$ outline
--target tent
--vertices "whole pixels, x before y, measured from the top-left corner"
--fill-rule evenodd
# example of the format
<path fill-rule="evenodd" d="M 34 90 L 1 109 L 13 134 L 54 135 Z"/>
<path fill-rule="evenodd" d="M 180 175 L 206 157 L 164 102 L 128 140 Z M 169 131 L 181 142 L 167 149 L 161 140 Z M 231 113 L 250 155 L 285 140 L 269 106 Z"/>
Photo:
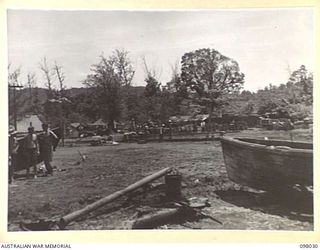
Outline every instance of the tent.
<path fill-rule="evenodd" d="M 107 125 L 101 118 L 99 119 L 95 122 L 89 125 L 92 126 L 102 126 L 107 127 Z"/>

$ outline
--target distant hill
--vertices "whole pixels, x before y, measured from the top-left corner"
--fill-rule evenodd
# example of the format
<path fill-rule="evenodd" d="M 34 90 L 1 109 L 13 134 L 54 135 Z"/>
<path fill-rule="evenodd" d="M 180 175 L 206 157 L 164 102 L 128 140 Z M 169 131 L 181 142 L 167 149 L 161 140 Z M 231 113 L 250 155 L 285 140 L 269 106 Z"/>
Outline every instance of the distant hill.
<path fill-rule="evenodd" d="M 84 93 L 91 90 L 89 89 L 91 88 L 69 88 L 71 89 L 66 89 L 64 92 L 67 97 L 74 97 L 80 94 Z M 129 91 L 135 94 L 142 95 L 144 93 L 145 87 L 143 86 L 131 86 Z M 47 91 L 46 89 L 43 90 Z"/>
<path fill-rule="evenodd" d="M 47 100 L 48 93 L 48 89 L 40 88 L 26 88 L 16 91 L 16 99 L 17 113 L 17 117 L 20 118 L 27 115 L 37 114 L 41 116 L 44 116 L 43 106 Z M 90 88 L 72 88 L 64 90 L 64 94 L 66 97 L 71 99 L 85 93 L 90 92 Z M 13 92 L 11 89 L 8 94 L 9 94 L 9 119 L 11 124 L 13 121 L 13 109 L 14 105 L 13 96 Z M 130 87 L 130 92 L 135 95 L 139 96 L 143 95 L 145 87 L 141 86 L 135 87 Z"/>
<path fill-rule="evenodd" d="M 65 95 L 68 97 L 74 97 L 80 94 L 84 93 L 88 91 L 88 88 L 72 88 L 64 90 Z"/>

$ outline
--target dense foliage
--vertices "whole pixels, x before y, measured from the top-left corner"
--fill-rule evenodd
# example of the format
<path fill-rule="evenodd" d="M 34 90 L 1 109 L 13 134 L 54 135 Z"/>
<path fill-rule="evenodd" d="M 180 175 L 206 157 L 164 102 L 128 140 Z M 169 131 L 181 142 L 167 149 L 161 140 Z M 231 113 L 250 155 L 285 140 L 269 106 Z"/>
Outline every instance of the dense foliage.
<path fill-rule="evenodd" d="M 246 115 L 255 114 L 272 117 L 285 117 L 297 120 L 312 116 L 313 92 L 313 76 L 303 65 L 298 69 L 292 72 L 287 82 L 278 86 L 270 85 L 254 93 L 247 90 L 240 91 L 244 82 L 244 74 L 240 72 L 239 64 L 234 60 L 227 57 L 212 49 L 200 49 L 195 51 L 186 53 L 181 57 L 181 73 L 175 71 L 170 81 L 164 85 L 158 81 L 154 75 L 148 73 L 145 79 L 144 87 L 135 87 L 131 85 L 135 70 L 130 60 L 128 52 L 116 50 L 108 57 L 101 55 L 98 63 L 92 65 L 90 69 L 91 73 L 84 80 L 84 88 L 61 89 L 48 89 L 37 88 L 35 83 L 30 81 L 28 88 L 16 91 L 16 101 L 18 116 L 26 114 L 35 113 L 42 115 L 53 124 L 77 122 L 89 123 L 101 118 L 112 127 L 115 121 L 127 124 L 141 124 L 151 121 L 158 124 L 167 122 L 170 116 L 179 115 L 189 115 L 210 113 L 214 114 L 218 113 L 239 114 Z M 20 70 L 16 70 L 9 75 L 9 83 L 18 82 Z M 13 89 L 9 90 L 9 113 L 11 119 L 13 112 Z"/>

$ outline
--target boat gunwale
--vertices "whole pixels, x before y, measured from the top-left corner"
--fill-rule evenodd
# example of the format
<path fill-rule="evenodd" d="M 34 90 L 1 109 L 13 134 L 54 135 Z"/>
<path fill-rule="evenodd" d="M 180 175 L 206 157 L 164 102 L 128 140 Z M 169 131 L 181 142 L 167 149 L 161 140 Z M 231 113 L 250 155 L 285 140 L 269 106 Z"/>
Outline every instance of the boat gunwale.
<path fill-rule="evenodd" d="M 285 148 L 280 148 L 276 146 L 272 147 L 267 145 L 260 144 L 257 139 L 244 137 L 235 137 L 237 138 L 229 137 L 222 137 L 221 139 L 222 143 L 225 142 L 230 143 L 236 146 L 239 146 L 248 148 L 248 147 L 255 150 L 262 150 L 266 152 L 278 154 L 294 155 L 299 154 L 301 157 L 301 155 L 312 156 L 313 154 L 313 149 L 309 149 L 289 148 L 291 147 Z M 267 140 L 270 142 L 286 142 L 290 143 L 292 141 L 278 140 Z M 240 139 L 244 139 L 257 140 L 257 143 L 243 141 Z M 307 144 L 311 144 L 313 143 L 301 142 L 297 142 L 300 143 Z"/>

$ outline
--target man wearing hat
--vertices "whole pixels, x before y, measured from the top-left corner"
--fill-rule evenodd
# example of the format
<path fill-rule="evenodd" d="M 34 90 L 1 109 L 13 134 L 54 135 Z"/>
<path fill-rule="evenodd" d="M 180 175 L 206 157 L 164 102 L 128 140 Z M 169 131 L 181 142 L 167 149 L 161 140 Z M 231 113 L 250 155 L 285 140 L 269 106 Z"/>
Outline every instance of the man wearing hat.
<path fill-rule="evenodd" d="M 27 176 L 29 176 L 29 172 L 30 172 L 29 168 L 33 166 L 34 174 L 34 178 L 37 178 L 37 158 L 39 154 L 38 138 L 34 131 L 34 127 L 30 126 L 28 129 L 28 134 L 25 138 L 25 143 L 27 166 L 26 171 L 27 169 Z"/>

